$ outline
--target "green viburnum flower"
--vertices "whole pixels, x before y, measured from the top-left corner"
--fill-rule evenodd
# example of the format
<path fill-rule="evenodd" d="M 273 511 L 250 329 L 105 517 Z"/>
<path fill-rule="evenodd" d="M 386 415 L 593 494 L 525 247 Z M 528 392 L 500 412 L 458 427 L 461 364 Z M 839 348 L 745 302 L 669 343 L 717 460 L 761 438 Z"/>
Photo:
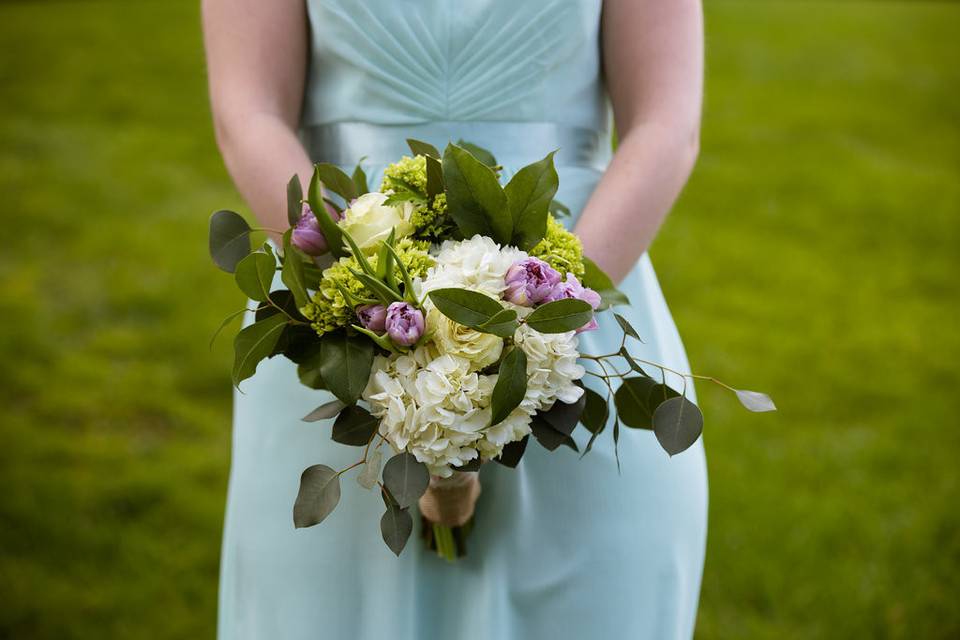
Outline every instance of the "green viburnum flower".
<path fill-rule="evenodd" d="M 309 303 L 303 306 L 300 311 L 311 323 L 311 327 L 320 335 L 356 322 L 355 310 L 344 298 L 337 284 L 355 298 L 370 298 L 374 297 L 350 271 L 351 268 L 357 271 L 362 271 L 358 262 L 354 256 L 345 256 L 323 271 L 318 290 Z M 396 242 L 395 248 L 401 261 L 412 277 L 423 276 L 434 261 L 428 254 L 429 243 L 408 238 L 404 238 Z M 367 256 L 368 262 L 375 268 L 377 261 L 377 255 Z"/>
<path fill-rule="evenodd" d="M 578 278 L 582 278 L 585 271 L 583 260 L 582 244 L 578 237 L 567 229 L 552 215 L 548 215 L 546 234 L 542 240 L 529 251 L 529 255 L 543 260 L 560 273 L 561 277 L 565 278 L 568 272 L 573 273 Z"/>
<path fill-rule="evenodd" d="M 425 207 L 418 207 L 411 218 L 411 222 L 415 230 L 414 235 L 419 238 L 433 242 L 438 242 L 448 239 L 456 233 L 457 229 L 455 222 L 447 213 L 447 199 L 445 193 L 438 193 L 430 205 Z"/>
<path fill-rule="evenodd" d="M 418 155 L 413 157 L 405 156 L 399 161 L 387 166 L 381 184 L 381 191 L 405 194 L 412 190 L 423 199 L 415 204 L 415 210 L 410 220 L 414 229 L 414 234 L 417 238 L 437 242 L 447 239 L 456 231 L 456 224 L 447 214 L 447 201 L 445 193 L 439 193 L 430 202 L 427 197 L 426 157 Z"/>
<path fill-rule="evenodd" d="M 417 155 L 413 157 L 403 156 L 398 162 L 388 165 L 385 170 L 380 189 L 383 192 L 408 190 L 412 187 L 421 194 L 426 194 L 427 179 L 426 174 L 426 157 Z"/>

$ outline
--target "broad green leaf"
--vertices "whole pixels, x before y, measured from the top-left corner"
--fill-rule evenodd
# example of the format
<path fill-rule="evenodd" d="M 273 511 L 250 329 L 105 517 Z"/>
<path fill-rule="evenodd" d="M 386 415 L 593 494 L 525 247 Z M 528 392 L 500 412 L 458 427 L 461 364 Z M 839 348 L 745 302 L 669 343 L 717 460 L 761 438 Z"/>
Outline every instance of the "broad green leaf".
<path fill-rule="evenodd" d="M 749 410 L 755 412 L 760 412 L 777 411 L 776 406 L 769 396 L 760 392 L 745 390 L 736 390 L 735 392 L 742 405 Z"/>
<path fill-rule="evenodd" d="M 650 407 L 650 391 L 658 384 L 653 380 L 647 377 L 629 377 L 624 380 L 613 396 L 619 419 L 628 427 L 652 429 L 652 416 L 654 407 Z"/>
<path fill-rule="evenodd" d="M 583 286 L 595 290 L 601 297 L 601 307 L 597 310 L 605 310 L 611 306 L 620 305 L 629 305 L 629 300 L 626 295 L 619 291 L 607 274 L 600 269 L 594 262 L 587 257 L 583 255 L 583 261 L 585 269 L 585 274 L 582 280 Z"/>
<path fill-rule="evenodd" d="M 491 319 L 504 309 L 498 301 L 482 293 L 458 288 L 445 288 L 432 291 L 428 294 L 431 300 L 440 312 L 454 321 L 469 327 L 478 327 Z"/>
<path fill-rule="evenodd" d="M 564 217 L 568 217 L 572 214 L 569 208 L 561 202 L 554 199 L 551 202 L 549 206 L 549 211 L 553 216 L 557 218 Z"/>
<path fill-rule="evenodd" d="M 344 403 L 339 400 L 335 399 L 318 407 L 301 419 L 306 422 L 315 422 L 332 418 L 340 413 L 346 406 Z"/>
<path fill-rule="evenodd" d="M 493 390 L 491 400 L 491 426 L 501 422 L 518 406 L 523 399 L 527 388 L 527 359 L 525 353 L 519 348 L 514 347 L 503 359 L 500 364 L 498 378 Z"/>
<path fill-rule="evenodd" d="M 306 322 L 306 319 L 300 313 L 293 296 L 288 289 L 279 289 L 270 292 L 269 297 L 270 302 L 264 301 L 259 304 L 256 311 L 255 320 L 259 321 L 277 313 L 285 314 L 289 317 L 297 320 L 301 322 Z"/>
<path fill-rule="evenodd" d="M 474 471 L 479 471 L 481 466 L 482 462 L 481 458 L 477 457 L 459 466 L 456 466 L 456 469 L 463 472 Z"/>
<path fill-rule="evenodd" d="M 291 235 L 289 231 L 283 237 L 284 260 L 281 273 L 282 282 L 286 285 L 294 298 L 297 308 L 302 307 L 310 301 L 307 289 L 304 262 L 299 251 L 291 243 Z"/>
<path fill-rule="evenodd" d="M 427 178 L 426 189 L 428 198 L 432 204 L 433 198 L 444 191 L 444 184 L 442 164 L 440 160 L 432 156 L 426 156 L 426 172 Z"/>
<path fill-rule="evenodd" d="M 302 206 L 303 196 L 302 187 L 298 175 L 294 174 L 291 178 L 287 185 L 287 205 L 288 221 L 291 227 L 295 226 L 298 222 L 301 216 L 303 207 Z"/>
<path fill-rule="evenodd" d="M 358 196 L 357 188 L 352 178 L 335 165 L 327 163 L 319 163 L 315 165 L 315 172 L 326 189 L 342 197 L 347 204 Z"/>
<path fill-rule="evenodd" d="M 618 313 L 613 313 L 616 320 L 625 334 L 641 342 L 642 340 L 637 332 L 629 321 Z"/>
<path fill-rule="evenodd" d="M 368 338 L 360 336 L 348 336 L 341 331 L 326 334 L 321 338 L 320 361 L 320 375 L 331 392 L 348 406 L 354 404 L 360 396 L 368 381 L 374 355 L 374 345 Z"/>
<path fill-rule="evenodd" d="M 605 428 L 609 415 L 609 407 L 608 400 L 596 392 L 589 388 L 585 388 L 585 404 L 582 412 L 580 416 L 580 421 L 590 432 L 595 434 L 600 432 Z"/>
<path fill-rule="evenodd" d="M 235 271 L 238 263 L 251 252 L 250 235 L 251 229 L 243 217 L 233 211 L 221 210 L 211 214 L 209 230 L 209 251 L 212 259 L 221 270 L 231 273 Z"/>
<path fill-rule="evenodd" d="M 342 444 L 354 446 L 365 446 L 376 432 L 379 425 L 379 420 L 364 409 L 355 405 L 351 405 L 344 408 L 340 413 L 333 426 L 332 435 L 333 440 Z"/>
<path fill-rule="evenodd" d="M 593 310 L 589 303 L 578 299 L 568 298 L 544 304 L 536 308 L 526 319 L 527 324 L 532 328 L 542 333 L 562 333 L 580 328 L 592 318 Z"/>
<path fill-rule="evenodd" d="M 410 138 L 407 138 L 406 141 L 411 151 L 414 155 L 421 155 L 438 159 L 442 157 L 438 149 L 431 144 L 426 142 Z"/>
<path fill-rule="evenodd" d="M 309 467 L 302 473 L 299 492 L 294 505 L 293 516 L 295 527 L 300 528 L 313 526 L 320 523 L 336 508 L 340 498 L 339 474 L 331 468 L 325 465 L 314 465 Z"/>
<path fill-rule="evenodd" d="M 475 158 L 485 165 L 492 168 L 497 166 L 497 161 L 493 154 L 488 150 L 475 144 L 459 139 L 456 144 L 464 149 Z"/>
<path fill-rule="evenodd" d="M 360 472 L 357 477 L 357 482 L 364 488 L 369 490 L 376 486 L 382 464 L 383 452 L 378 448 L 369 452 Z"/>
<path fill-rule="evenodd" d="M 429 483 L 429 473 L 426 466 L 420 462 L 410 453 L 402 452 L 390 458 L 383 469 L 383 481 L 391 496 L 402 509 L 415 504 L 420 497 L 426 490 Z"/>
<path fill-rule="evenodd" d="M 519 463 L 525 451 L 529 438 L 529 434 L 520 440 L 508 443 L 504 446 L 500 455 L 493 460 L 509 468 L 515 468 Z"/>
<path fill-rule="evenodd" d="M 550 152 L 544 159 L 521 168 L 511 179 L 504 189 L 506 194 L 513 225 L 511 244 L 523 250 L 529 250 L 542 240 L 546 232 L 549 205 L 558 188 L 559 180 L 553 161 L 554 152 Z"/>
<path fill-rule="evenodd" d="M 236 385 L 253 375 L 259 362 L 270 355 L 280 336 L 287 324 L 286 315 L 276 314 L 246 327 L 237 334 L 234 340 L 234 347 L 235 357 L 232 374 L 234 384 Z"/>
<path fill-rule="evenodd" d="M 322 196 L 321 189 L 322 179 L 320 173 L 319 165 L 317 165 L 308 188 L 308 203 L 326 240 L 331 253 L 336 257 L 342 257 L 349 254 L 344 246 L 340 227 L 330 215 L 325 205 L 325 200 Z"/>
<path fill-rule="evenodd" d="M 671 456 L 678 454 L 693 445 L 702 433 L 703 423 L 702 413 L 696 405 L 684 397 L 674 397 L 659 405 L 653 415 L 653 428 L 658 441 L 667 453 Z"/>
<path fill-rule="evenodd" d="M 366 174 L 361 165 L 358 163 L 355 168 L 351 177 L 358 195 L 367 194 L 369 191 Z"/>
<path fill-rule="evenodd" d="M 386 544 L 395 555 L 399 556 L 406 544 L 413 530 L 413 521 L 407 509 L 402 509 L 396 506 L 388 506 L 381 519 L 380 526 L 383 539 Z"/>
<path fill-rule="evenodd" d="M 446 189 L 448 211 L 465 238 L 478 234 L 489 236 L 501 244 L 508 244 L 512 234 L 512 219 L 507 208 L 507 199 L 494 171 L 474 157 L 463 148 L 451 143 L 447 146 L 442 159 L 443 178 Z"/>
<path fill-rule="evenodd" d="M 476 330 L 486 333 L 489 333 L 504 338 L 512 338 L 514 335 L 519 325 L 517 318 L 517 312 L 512 309 L 502 309 L 485 322 L 475 327 Z"/>
<path fill-rule="evenodd" d="M 531 432 L 540 444 L 549 451 L 553 451 L 561 445 L 566 445 L 575 451 L 579 451 L 575 442 L 569 434 L 565 434 L 552 427 L 539 413 L 533 417 L 531 424 Z"/>
<path fill-rule="evenodd" d="M 572 432 L 579 421 L 585 407 L 586 399 L 585 393 L 575 403 L 569 404 L 557 400 L 550 409 L 539 414 L 542 418 L 556 430 L 561 433 L 568 435 Z"/>

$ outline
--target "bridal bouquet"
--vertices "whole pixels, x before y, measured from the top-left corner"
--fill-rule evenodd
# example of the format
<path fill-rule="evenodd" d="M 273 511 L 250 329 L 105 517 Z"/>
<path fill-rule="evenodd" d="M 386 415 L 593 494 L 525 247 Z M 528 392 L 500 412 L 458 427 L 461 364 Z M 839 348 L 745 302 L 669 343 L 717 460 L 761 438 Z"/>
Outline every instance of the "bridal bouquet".
<path fill-rule="evenodd" d="M 253 251 L 249 234 L 255 230 L 239 214 L 220 210 L 211 217 L 210 252 L 218 267 L 234 274 L 238 287 L 257 304 L 254 322 L 235 335 L 234 384 L 252 376 L 261 360 L 281 355 L 296 363 L 301 384 L 331 392 L 333 399 L 304 417 L 309 422 L 334 418 L 331 436 L 335 442 L 362 448 L 357 462 L 340 470 L 318 463 L 303 471 L 292 517 L 297 528 L 320 524 L 339 503 L 341 476 L 354 469 L 363 488 L 378 488 L 385 506 L 380 526 L 384 542 L 398 555 L 414 529 L 409 510 L 432 483 L 451 486 L 489 460 L 515 468 L 532 436 L 549 451 L 564 445 L 578 449 L 571 433 L 579 423 L 591 433 L 583 455 L 610 423 L 615 444 L 622 426 L 652 430 L 670 456 L 691 447 L 703 429 L 702 413 L 686 396 L 686 383 L 678 390 L 666 385 L 666 367 L 632 357 L 626 343 L 640 336 L 622 315 L 611 314 L 622 332 L 619 350 L 608 354 L 580 353 L 577 335 L 597 328 L 596 314 L 629 301 L 582 251 L 581 242 L 556 219 L 567 211 L 554 197 L 559 183 L 552 154 L 519 170 L 502 186 L 501 169 L 490 153 L 463 140 L 440 151 L 426 143 L 409 139 L 411 153 L 386 168 L 379 190 L 371 191 L 360 165 L 350 176 L 331 164 L 317 164 L 305 198 L 296 175 L 287 185 L 289 227 L 278 251 L 268 242 Z M 449 560 L 464 552 L 465 527 L 425 526 L 426 542 Z M 727 386 L 750 411 L 773 410 L 768 396 Z M 588 375 L 601 381 L 605 395 L 587 388 L 579 382 Z M 271 288 L 277 269 L 286 288 Z"/>

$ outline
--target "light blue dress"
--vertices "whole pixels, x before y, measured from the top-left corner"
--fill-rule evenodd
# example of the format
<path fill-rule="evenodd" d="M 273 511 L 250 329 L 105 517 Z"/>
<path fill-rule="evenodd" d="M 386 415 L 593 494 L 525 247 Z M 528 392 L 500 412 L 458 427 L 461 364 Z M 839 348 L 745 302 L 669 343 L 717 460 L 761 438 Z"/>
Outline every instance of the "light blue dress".
<path fill-rule="evenodd" d="M 291 513 L 302 469 L 319 462 L 339 469 L 358 459 L 359 450 L 332 442 L 328 422 L 306 424 L 299 419 L 329 397 L 299 385 L 294 364 L 278 357 L 265 362 L 235 397 L 233 457 L 221 565 L 219 637 L 225 640 L 385 639 L 554 640 L 597 638 L 691 638 L 694 628 L 705 548 L 707 493 L 704 451 L 700 443 L 670 460 L 650 431 L 621 428 L 619 450 L 622 472 L 618 475 L 609 429 L 583 460 L 564 446 L 551 454 L 532 441 L 516 471 L 491 463 L 481 469 L 482 492 L 466 558 L 450 565 L 424 549 L 416 531 L 398 559 L 380 539 L 381 499 L 345 475 L 340 506 L 327 520 L 314 528 L 295 530 Z M 561 186 L 557 197 L 578 216 L 609 159 L 609 118 L 598 53 L 601 0 L 308 0 L 312 52 L 303 117 L 303 139 L 314 159 L 351 167 L 363 156 L 373 186 L 378 185 L 384 164 L 406 152 L 404 137 L 424 138 L 438 146 L 462 138 L 492 150 L 508 173 L 556 148 Z M 646 255 L 621 284 L 634 306 L 623 311 L 647 342 L 633 345 L 636 355 L 687 371 L 683 347 Z M 618 346 L 620 334 L 612 318 L 602 317 L 601 330 L 581 336 L 581 351 L 606 354 Z M 579 428 L 574 435 L 582 449 L 588 434 Z M 616 230 L 629 243 L 630 228 Z"/>

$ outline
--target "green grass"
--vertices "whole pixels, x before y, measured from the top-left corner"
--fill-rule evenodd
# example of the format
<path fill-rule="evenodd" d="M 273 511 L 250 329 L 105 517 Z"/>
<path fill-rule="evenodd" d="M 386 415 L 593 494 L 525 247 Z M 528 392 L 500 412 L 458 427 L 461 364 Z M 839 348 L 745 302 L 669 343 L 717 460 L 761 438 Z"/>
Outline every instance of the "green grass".
<path fill-rule="evenodd" d="M 653 249 L 655 261 L 696 370 L 772 392 L 782 411 L 771 418 L 744 414 L 723 394 L 703 385 L 711 482 L 711 521 L 698 638 L 944 638 L 960 636 L 960 486 L 958 400 L 960 231 L 959 6 L 953 4 L 742 2 L 708 3 L 708 84 L 701 160 L 692 181 Z M 233 286 L 209 264 L 205 247 L 206 217 L 216 207 L 242 208 L 215 152 L 206 104 L 197 2 L 25 2 L 0 4 L 0 207 L 6 239 L 0 255 L 0 355 L 0 486 L 0 638 L 211 638 L 215 624 L 217 565 L 230 439 L 229 343 L 207 350 L 207 336 L 225 314 L 243 304 Z"/>

